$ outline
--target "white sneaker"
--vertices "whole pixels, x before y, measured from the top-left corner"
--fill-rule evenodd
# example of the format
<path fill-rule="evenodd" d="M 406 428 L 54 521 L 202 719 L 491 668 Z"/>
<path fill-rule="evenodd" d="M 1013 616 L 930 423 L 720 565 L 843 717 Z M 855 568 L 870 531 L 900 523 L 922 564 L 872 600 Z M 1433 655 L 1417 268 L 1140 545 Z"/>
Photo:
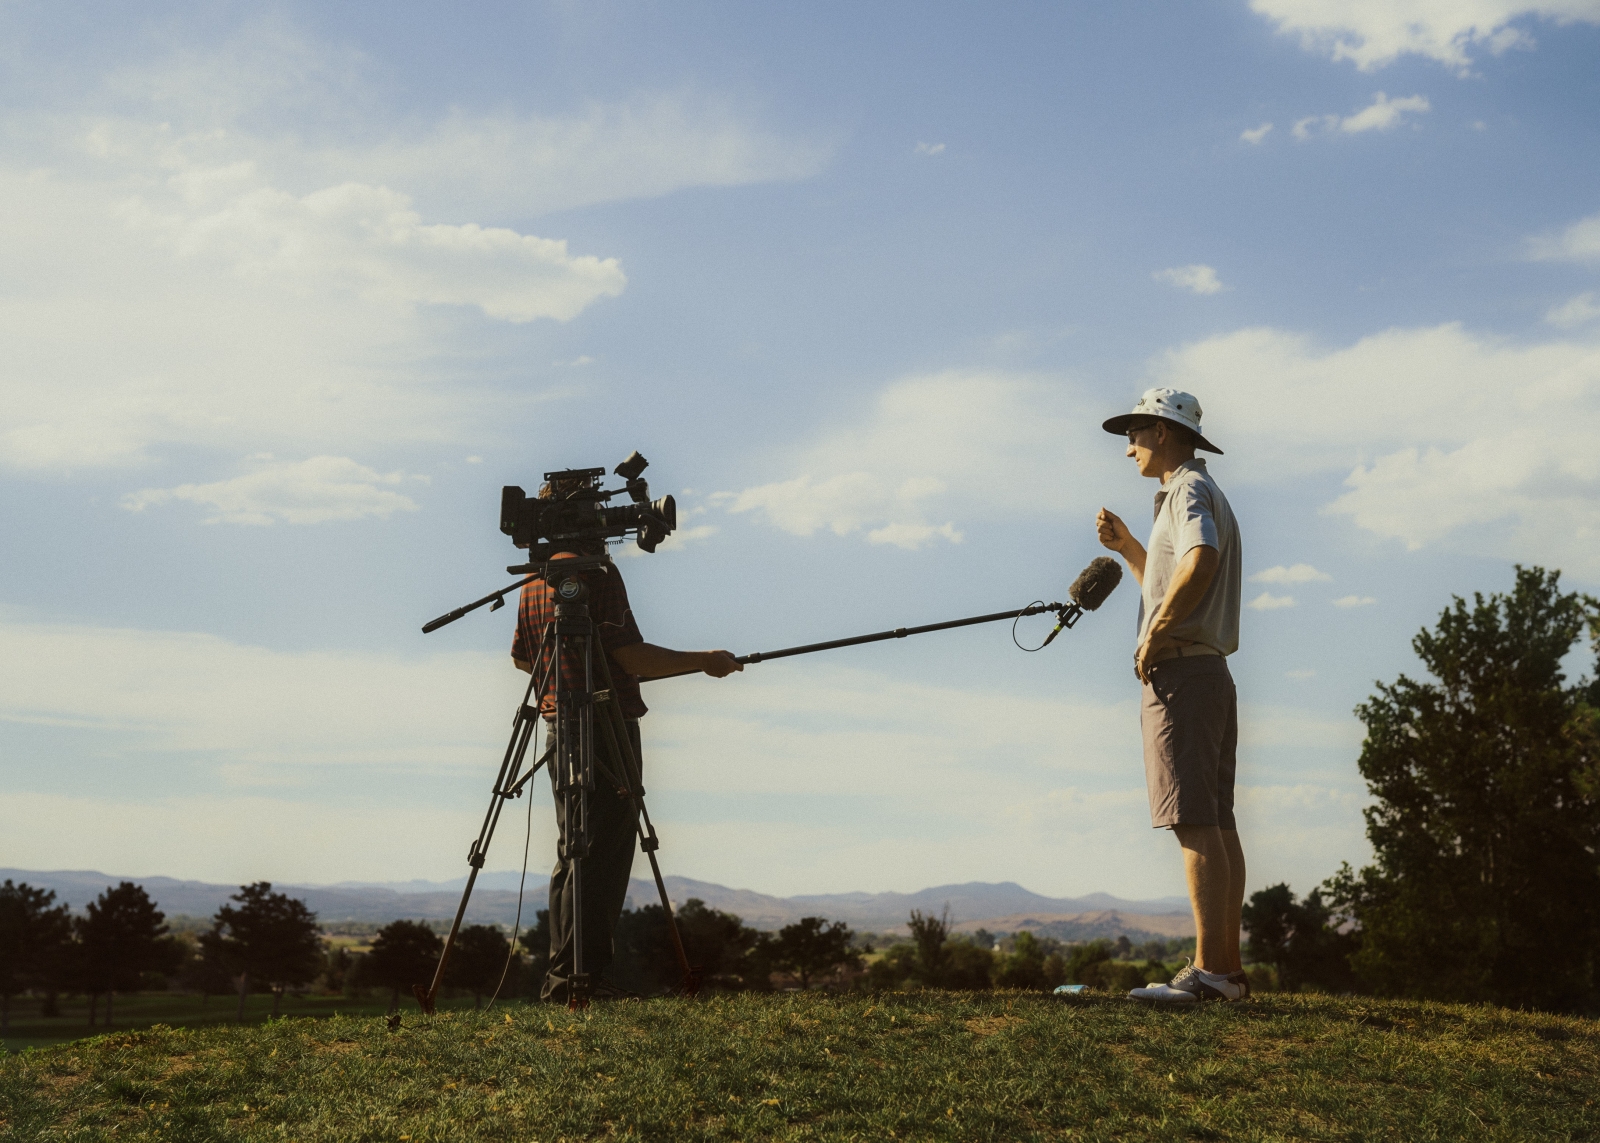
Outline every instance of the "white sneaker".
<path fill-rule="evenodd" d="M 1236 1001 L 1247 995 L 1247 986 L 1233 976 L 1213 974 L 1198 969 L 1191 962 L 1167 984 L 1152 982 L 1145 987 L 1132 989 L 1128 994 L 1130 998 L 1148 1001 L 1180 1003 L 1196 1003 L 1206 1000 Z"/>

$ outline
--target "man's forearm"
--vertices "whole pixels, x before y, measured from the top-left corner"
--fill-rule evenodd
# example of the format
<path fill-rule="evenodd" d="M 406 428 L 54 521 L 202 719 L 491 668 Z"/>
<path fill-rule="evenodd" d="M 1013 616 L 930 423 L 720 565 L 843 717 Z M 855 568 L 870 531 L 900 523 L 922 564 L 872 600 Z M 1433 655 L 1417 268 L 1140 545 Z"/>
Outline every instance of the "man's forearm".
<path fill-rule="evenodd" d="M 679 651 L 647 643 L 636 643 L 618 649 L 611 654 L 623 669 L 640 678 L 649 678 L 693 672 L 704 671 L 718 653 L 706 651 Z"/>
<path fill-rule="evenodd" d="M 1123 557 L 1138 584 L 1142 587 L 1143 576 L 1146 564 L 1147 554 L 1146 550 L 1140 542 L 1130 537 L 1124 546 L 1118 549 L 1118 553 Z"/>

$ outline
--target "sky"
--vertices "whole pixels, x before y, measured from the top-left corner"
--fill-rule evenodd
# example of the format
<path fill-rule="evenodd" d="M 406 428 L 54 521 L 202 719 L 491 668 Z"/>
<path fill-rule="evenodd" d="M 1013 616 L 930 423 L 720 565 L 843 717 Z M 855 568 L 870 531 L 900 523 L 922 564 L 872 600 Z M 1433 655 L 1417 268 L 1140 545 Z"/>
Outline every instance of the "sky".
<path fill-rule="evenodd" d="M 1121 4 L 353 3 L 65 5 L 11 1 L 0 22 L 0 866 L 243 881 L 442 880 L 463 875 L 522 685 L 508 658 L 514 610 L 482 611 L 426 636 L 422 622 L 505 584 L 518 555 L 497 529 L 500 486 L 644 452 L 653 494 L 678 498 L 679 533 L 653 555 L 616 552 L 644 637 L 667 647 L 755 651 L 1057 600 L 1098 548 L 1093 514 L 1105 505 L 1143 530 L 1155 490 L 1099 425 L 1158 384 L 1194 392 L 1245 542 L 1238 815 L 1253 889 L 1287 880 L 1298 892 L 1366 857 L 1357 704 L 1417 663 L 1409 641 L 1459 594 L 1508 590 L 1517 563 L 1559 568 L 1569 589 L 1600 586 L 1600 0 L 1257 0 Z M 1132 657 L 1137 594 L 1131 581 L 1040 654 L 1021 654 L 1002 623 L 646 685 L 645 778 L 666 872 L 783 895 L 1014 880 L 1040 893 L 1156 897 L 1183 891 L 1177 844 L 1147 821 Z M 554 818 L 544 782 L 501 826 L 488 867 L 545 869 L 553 858 Z M 1035 618 L 1017 633 L 1031 647 L 1050 626 Z"/>

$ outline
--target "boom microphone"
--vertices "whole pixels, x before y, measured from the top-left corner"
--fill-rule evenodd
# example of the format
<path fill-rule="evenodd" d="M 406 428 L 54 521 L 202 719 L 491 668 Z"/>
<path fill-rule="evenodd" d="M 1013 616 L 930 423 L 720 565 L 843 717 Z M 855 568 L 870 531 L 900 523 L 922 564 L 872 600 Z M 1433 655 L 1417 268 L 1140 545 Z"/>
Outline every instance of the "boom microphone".
<path fill-rule="evenodd" d="M 1091 561 L 1069 588 L 1069 597 L 1087 612 L 1097 610 L 1120 583 L 1123 573 L 1121 565 L 1112 558 L 1101 556 Z"/>

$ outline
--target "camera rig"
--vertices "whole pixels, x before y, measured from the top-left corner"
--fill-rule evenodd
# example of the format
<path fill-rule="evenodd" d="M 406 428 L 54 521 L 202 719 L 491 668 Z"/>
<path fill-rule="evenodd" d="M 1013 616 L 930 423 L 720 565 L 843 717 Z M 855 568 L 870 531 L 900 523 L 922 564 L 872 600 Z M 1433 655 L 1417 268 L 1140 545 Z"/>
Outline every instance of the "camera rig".
<path fill-rule="evenodd" d="M 636 450 L 613 471 L 625 480 L 624 488 L 605 491 L 598 486 L 607 474 L 603 468 L 573 469 L 545 472 L 543 489 L 538 497 L 528 497 L 520 486 L 503 486 L 500 528 L 518 548 L 527 548 L 532 562 L 547 560 L 565 544 L 582 544 L 634 534 L 639 549 L 651 553 L 676 527 L 675 499 L 670 495 L 651 501 L 647 482 L 640 476 L 649 462 Z M 605 502 L 625 492 L 633 503 L 612 507 Z"/>

